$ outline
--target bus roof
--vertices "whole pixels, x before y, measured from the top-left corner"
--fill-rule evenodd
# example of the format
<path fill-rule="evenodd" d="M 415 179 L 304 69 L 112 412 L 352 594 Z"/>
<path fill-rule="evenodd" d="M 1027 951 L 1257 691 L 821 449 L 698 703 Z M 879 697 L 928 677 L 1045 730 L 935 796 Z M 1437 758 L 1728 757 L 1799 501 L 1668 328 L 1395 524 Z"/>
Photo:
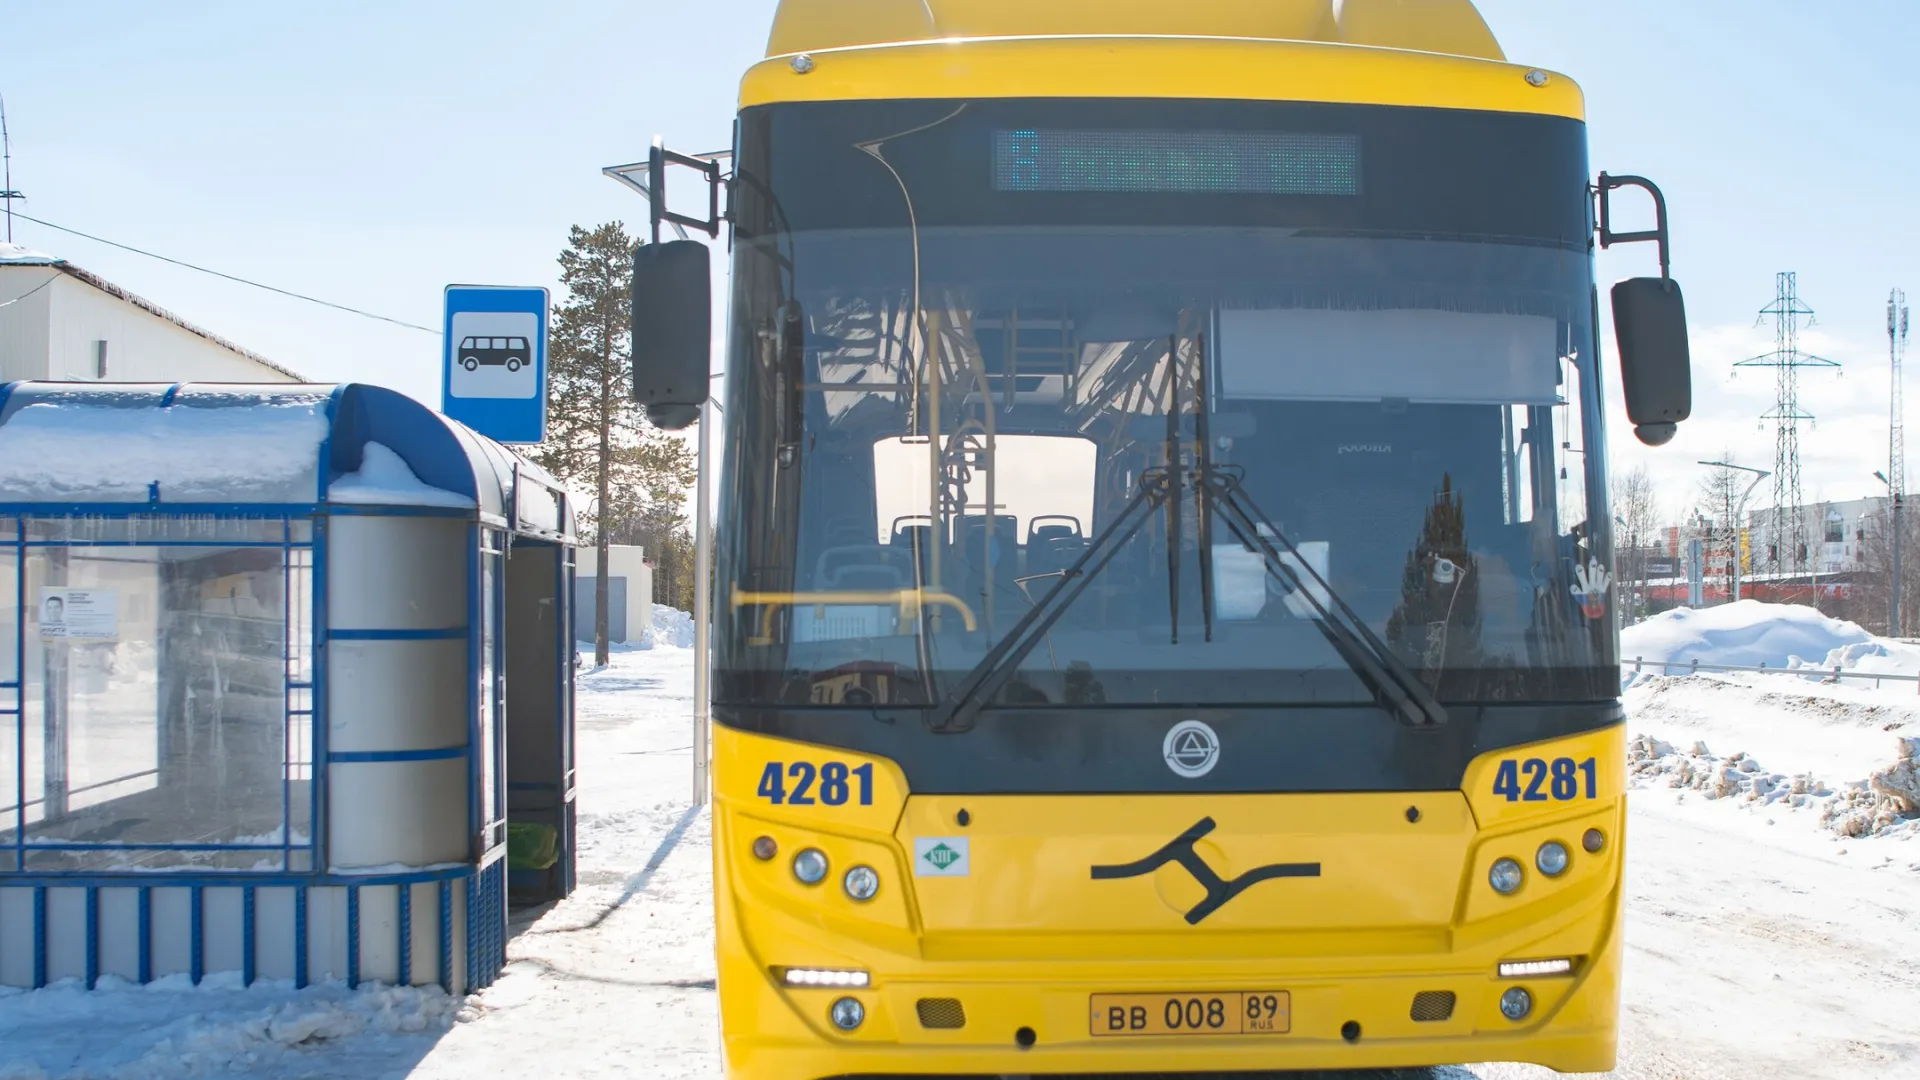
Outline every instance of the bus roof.
<path fill-rule="evenodd" d="M 780 0 L 765 59 L 750 67 L 740 84 L 741 109 L 780 103 L 868 100 L 1074 97 L 1319 102 L 1525 113 L 1585 120 L 1584 95 L 1572 78 L 1509 63 L 1471 0 Z"/>
<path fill-rule="evenodd" d="M 768 46 L 768 57 L 845 47 L 958 38 L 1121 35 L 1234 38 L 1369 46 L 1501 61 L 1505 55 L 1471 0 L 1177 0 L 780 0 Z"/>

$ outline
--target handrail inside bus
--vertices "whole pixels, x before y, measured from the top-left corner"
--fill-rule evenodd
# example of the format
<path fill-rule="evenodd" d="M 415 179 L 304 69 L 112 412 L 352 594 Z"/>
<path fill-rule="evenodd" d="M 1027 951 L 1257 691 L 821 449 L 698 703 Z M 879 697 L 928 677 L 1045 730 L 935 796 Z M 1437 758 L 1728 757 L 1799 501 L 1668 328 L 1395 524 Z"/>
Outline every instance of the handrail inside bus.
<path fill-rule="evenodd" d="M 902 620 L 917 618 L 919 610 L 927 604 L 951 607 L 957 611 L 968 631 L 978 630 L 978 624 L 974 612 L 963 600 L 949 593 L 923 589 L 875 590 L 773 591 L 749 591 L 735 588 L 731 597 L 732 607 L 761 606 L 759 634 L 750 644 L 770 644 L 772 639 L 772 618 L 781 607 L 844 605 L 897 605 Z"/>

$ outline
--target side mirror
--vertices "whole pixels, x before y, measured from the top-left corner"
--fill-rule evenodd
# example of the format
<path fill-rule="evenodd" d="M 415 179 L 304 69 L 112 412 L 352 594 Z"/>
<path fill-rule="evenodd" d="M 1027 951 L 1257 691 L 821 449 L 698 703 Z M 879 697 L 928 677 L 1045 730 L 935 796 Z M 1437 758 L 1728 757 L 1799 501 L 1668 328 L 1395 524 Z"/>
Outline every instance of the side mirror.
<path fill-rule="evenodd" d="M 1690 357 L 1683 297 L 1678 283 L 1669 278 L 1635 278 L 1619 282 L 1612 289 L 1613 312 L 1627 412 L 1639 440 L 1656 447 L 1672 440 L 1679 422 L 1689 418 L 1691 407 Z"/>
<path fill-rule="evenodd" d="M 694 424 L 710 392 L 711 310 L 710 251 L 704 243 L 683 240 L 639 246 L 634 252 L 631 309 L 633 400 L 645 407 L 649 420 L 662 429 L 679 430 Z"/>

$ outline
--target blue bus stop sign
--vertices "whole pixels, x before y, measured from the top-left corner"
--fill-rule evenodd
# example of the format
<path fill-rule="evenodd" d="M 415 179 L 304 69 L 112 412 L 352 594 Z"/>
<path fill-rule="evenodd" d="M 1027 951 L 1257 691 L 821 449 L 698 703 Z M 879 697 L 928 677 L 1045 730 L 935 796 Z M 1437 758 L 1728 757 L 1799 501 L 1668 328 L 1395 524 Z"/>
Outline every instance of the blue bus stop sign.
<path fill-rule="evenodd" d="M 500 443 L 534 444 L 544 440 L 547 381 L 548 291 L 543 288 L 449 285 L 445 292 L 443 380 L 443 413 Z"/>

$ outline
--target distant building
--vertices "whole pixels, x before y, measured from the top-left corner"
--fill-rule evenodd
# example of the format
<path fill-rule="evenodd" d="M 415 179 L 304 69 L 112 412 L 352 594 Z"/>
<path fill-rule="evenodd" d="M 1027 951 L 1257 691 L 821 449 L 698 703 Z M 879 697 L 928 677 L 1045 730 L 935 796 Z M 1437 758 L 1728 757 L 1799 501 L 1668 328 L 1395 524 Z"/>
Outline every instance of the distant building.
<path fill-rule="evenodd" d="M 1848 501 L 1810 504 L 1803 509 L 1807 532 L 1805 539 L 1807 569 L 1819 573 L 1842 573 L 1860 568 L 1865 540 L 1874 530 L 1875 520 L 1884 520 L 1888 512 L 1888 498 L 1876 497 Z M 1773 562 L 1775 540 L 1772 533 L 1773 509 L 1750 512 L 1749 521 L 1752 549 L 1751 560 L 1769 568 Z M 1790 567 L 1799 565 L 1797 552 L 1790 548 L 1777 553 L 1781 563 Z"/>
<path fill-rule="evenodd" d="M 295 373 L 187 321 L 161 307 L 60 258 L 7 243 L 0 243 L 0 383 L 19 380 L 166 382 L 291 383 L 304 381 Z"/>

